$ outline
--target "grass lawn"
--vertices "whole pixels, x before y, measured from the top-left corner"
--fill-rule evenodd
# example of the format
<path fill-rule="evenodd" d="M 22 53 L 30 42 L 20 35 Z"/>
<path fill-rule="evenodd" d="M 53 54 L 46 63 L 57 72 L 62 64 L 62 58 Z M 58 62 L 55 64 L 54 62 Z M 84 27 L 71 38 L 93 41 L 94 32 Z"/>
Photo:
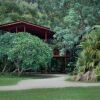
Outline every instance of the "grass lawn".
<path fill-rule="evenodd" d="M 68 88 L 54 89 L 35 89 L 31 90 L 17 91 L 11 91 L 9 92 L 10 91 L 3 92 L 5 91 L 1 92 L 0 93 L 0 100 L 100 100 L 100 87 L 96 87 L 80 88 L 76 88 L 72 87 L 74 88 L 70 87 L 72 88 Z"/>
<path fill-rule="evenodd" d="M 30 77 L 23 76 L 17 77 L 19 76 L 15 76 L 7 75 L 9 76 L 5 75 L 1 75 L 0 78 L 0 86 L 11 85 L 18 84 L 16 83 L 22 80 L 31 79 L 39 79 L 41 77 L 33 76 L 28 76 Z M 0 98 L 0 100 L 1 100 L 1 99 Z"/>

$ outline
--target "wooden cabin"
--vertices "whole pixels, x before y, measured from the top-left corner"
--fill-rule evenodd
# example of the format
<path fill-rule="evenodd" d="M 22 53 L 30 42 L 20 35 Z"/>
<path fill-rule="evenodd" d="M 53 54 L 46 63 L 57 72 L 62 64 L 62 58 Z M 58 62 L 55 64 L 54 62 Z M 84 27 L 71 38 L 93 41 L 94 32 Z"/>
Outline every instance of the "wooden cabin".
<path fill-rule="evenodd" d="M 43 40 L 45 41 L 43 42 L 49 43 L 50 40 L 53 39 L 54 32 L 49 29 L 49 28 L 38 25 L 33 24 L 29 22 L 23 21 L 15 21 L 17 22 L 8 23 L 0 25 L 0 30 L 2 33 L 2 34 L 6 32 L 16 33 L 19 32 L 27 32 L 31 33 L 31 34 L 36 36 Z M 65 72 L 66 68 L 67 61 L 66 61 L 69 56 L 65 54 L 66 55 L 61 56 L 59 52 L 59 49 L 55 48 L 53 54 L 53 58 L 57 60 L 59 62 L 60 59 L 62 59 L 62 65 L 60 66 L 61 68 L 61 72 Z"/>

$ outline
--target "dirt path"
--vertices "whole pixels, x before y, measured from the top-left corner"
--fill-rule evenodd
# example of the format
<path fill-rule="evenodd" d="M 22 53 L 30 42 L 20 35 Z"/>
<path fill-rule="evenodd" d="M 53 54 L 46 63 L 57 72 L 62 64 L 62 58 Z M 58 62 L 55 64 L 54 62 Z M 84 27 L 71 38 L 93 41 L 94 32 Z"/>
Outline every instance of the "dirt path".
<path fill-rule="evenodd" d="M 96 86 L 100 86 L 100 83 L 88 83 L 74 82 L 65 81 L 65 78 L 68 76 L 64 75 L 55 75 L 56 77 L 41 79 L 33 79 L 23 80 L 19 82 L 15 85 L 7 86 L 0 86 L 0 91 L 13 90 L 22 90 L 29 89 L 44 88 L 56 88 L 71 87 L 81 87 Z"/>

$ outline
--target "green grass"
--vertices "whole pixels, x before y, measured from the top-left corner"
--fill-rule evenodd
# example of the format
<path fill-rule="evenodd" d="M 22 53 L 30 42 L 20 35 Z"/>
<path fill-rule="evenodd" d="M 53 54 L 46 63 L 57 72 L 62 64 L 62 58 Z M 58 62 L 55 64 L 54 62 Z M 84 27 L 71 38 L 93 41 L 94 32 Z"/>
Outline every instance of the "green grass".
<path fill-rule="evenodd" d="M 39 79 L 41 77 L 33 76 L 26 76 L 28 77 L 24 76 L 19 76 L 21 77 L 9 75 L 1 75 L 0 78 L 0 86 L 11 85 L 17 84 L 18 82 L 22 80 L 33 79 Z M 0 100 L 1 100 L 1 99 L 0 98 Z"/>
<path fill-rule="evenodd" d="M 100 87 L 96 87 L 80 88 L 70 88 L 72 87 L 68 88 L 54 89 L 35 89 L 31 90 L 17 91 L 11 91 L 9 92 L 10 91 L 3 92 L 5 91 L 1 92 L 0 93 L 0 100 L 100 100 Z"/>
<path fill-rule="evenodd" d="M 0 76 L 0 86 L 11 85 L 15 84 L 20 81 L 26 79 L 26 78 L 21 77 L 17 77 L 7 76 L 9 77 L 5 76 L 7 77 L 3 76 Z"/>

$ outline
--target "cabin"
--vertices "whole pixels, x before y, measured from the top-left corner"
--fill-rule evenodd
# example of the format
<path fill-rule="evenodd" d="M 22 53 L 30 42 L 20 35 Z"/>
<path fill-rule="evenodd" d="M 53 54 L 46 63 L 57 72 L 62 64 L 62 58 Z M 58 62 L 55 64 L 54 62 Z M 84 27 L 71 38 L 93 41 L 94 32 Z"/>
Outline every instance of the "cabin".
<path fill-rule="evenodd" d="M 50 42 L 53 38 L 54 32 L 49 29 L 49 28 L 34 24 L 30 23 L 31 22 L 21 21 L 18 21 L 14 22 L 3 24 L 0 25 L 0 30 L 3 35 L 5 32 L 17 33 L 18 32 L 27 32 L 31 33 L 31 34 L 36 36 L 43 40 L 44 42 L 49 43 L 50 43 Z M 66 69 L 67 61 L 67 60 L 69 57 L 68 53 L 65 53 L 62 57 L 62 54 L 61 56 L 58 48 L 55 48 L 53 51 L 53 59 L 56 63 L 55 66 L 56 70 L 59 66 L 60 67 L 60 71 L 58 71 L 64 73 Z M 58 67 L 59 60 L 61 60 L 61 63 Z M 51 66 L 53 66 L 52 64 Z"/>

